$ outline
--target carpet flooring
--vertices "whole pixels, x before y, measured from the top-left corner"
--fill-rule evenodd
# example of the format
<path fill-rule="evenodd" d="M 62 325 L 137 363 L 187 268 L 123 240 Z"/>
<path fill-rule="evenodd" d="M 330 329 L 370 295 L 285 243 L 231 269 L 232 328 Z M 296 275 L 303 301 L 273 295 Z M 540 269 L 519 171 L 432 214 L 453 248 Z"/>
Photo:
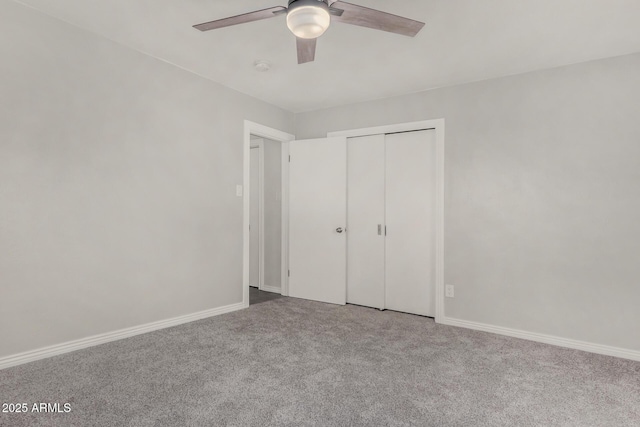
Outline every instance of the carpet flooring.
<path fill-rule="evenodd" d="M 354 306 L 335 306 L 290 298 L 283 298 L 251 306 L 244 310 L 114 342 L 0 371 L 0 396 L 1 402 L 24 403 L 70 403 L 70 413 L 0 413 L 1 426 L 438 426 L 640 426 L 640 363 L 475 331 L 435 324 L 433 319 Z"/>

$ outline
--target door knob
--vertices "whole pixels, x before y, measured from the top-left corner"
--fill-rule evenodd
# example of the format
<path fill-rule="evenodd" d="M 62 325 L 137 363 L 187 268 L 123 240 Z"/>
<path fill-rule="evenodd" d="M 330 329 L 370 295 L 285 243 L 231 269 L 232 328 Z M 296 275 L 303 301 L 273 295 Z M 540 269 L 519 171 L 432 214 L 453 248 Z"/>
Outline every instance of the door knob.
<path fill-rule="evenodd" d="M 340 227 L 339 226 L 336 230 L 337 233 L 342 233 L 343 231 L 344 230 Z"/>

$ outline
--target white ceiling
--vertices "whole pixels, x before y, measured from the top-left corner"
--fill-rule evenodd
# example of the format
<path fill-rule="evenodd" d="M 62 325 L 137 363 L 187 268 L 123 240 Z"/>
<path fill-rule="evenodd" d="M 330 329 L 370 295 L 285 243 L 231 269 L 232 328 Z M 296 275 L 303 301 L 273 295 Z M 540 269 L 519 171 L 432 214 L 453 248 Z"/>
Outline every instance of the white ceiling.
<path fill-rule="evenodd" d="M 203 33 L 192 28 L 194 24 L 273 6 L 287 5 L 285 0 L 22 0 L 21 2 L 75 25 L 179 66 L 227 86 L 293 112 L 306 111 L 547 68 L 640 51 L 640 0 L 350 0 L 350 2 L 423 21 L 427 25 L 415 39 L 335 22 L 319 40 L 316 62 L 297 66 L 294 36 L 287 30 L 284 16 Z M 271 71 L 259 74 L 253 67 L 253 62 L 261 58 L 274 64 Z"/>

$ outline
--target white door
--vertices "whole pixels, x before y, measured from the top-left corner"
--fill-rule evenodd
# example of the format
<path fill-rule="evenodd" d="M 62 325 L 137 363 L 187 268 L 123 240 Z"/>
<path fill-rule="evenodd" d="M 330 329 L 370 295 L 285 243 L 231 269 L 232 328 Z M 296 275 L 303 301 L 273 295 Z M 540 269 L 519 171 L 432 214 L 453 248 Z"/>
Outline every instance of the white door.
<path fill-rule="evenodd" d="M 260 246 L 259 242 L 260 230 L 259 226 L 260 210 L 260 199 L 259 201 L 260 186 L 259 153 L 260 149 L 252 147 L 250 151 L 250 254 L 249 259 L 250 263 L 249 278 L 250 286 L 259 287 L 261 283 L 260 270 Z"/>
<path fill-rule="evenodd" d="M 337 304 L 346 304 L 346 187 L 347 172 L 346 155 L 346 137 L 293 141 L 289 143 L 290 164 L 289 173 L 289 296 Z"/>
<path fill-rule="evenodd" d="M 354 304 L 384 309 L 385 293 L 385 238 L 384 233 L 385 217 L 385 135 L 374 135 L 347 139 L 348 153 L 347 256 L 347 302 Z"/>
<path fill-rule="evenodd" d="M 435 225 L 436 143 L 434 130 L 421 131 L 386 135 L 386 221 L 387 225 L 385 279 L 385 305 L 387 309 L 435 317 Z"/>

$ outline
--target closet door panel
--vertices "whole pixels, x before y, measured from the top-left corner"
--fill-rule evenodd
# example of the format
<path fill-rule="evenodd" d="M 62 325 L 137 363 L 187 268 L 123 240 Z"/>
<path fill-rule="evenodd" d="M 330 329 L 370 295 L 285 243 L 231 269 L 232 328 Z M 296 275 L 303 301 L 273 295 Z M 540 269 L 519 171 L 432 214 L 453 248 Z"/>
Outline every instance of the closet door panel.
<path fill-rule="evenodd" d="M 435 131 L 428 130 L 387 135 L 385 143 L 386 153 L 386 216 L 387 234 L 386 238 L 385 295 L 385 305 L 387 309 L 435 317 L 435 185 L 436 181 L 435 164 Z"/>
<path fill-rule="evenodd" d="M 384 309 L 384 267 L 385 261 L 384 222 L 385 200 L 384 190 L 385 156 L 385 135 L 377 135 L 347 139 L 348 153 L 347 240 L 347 302 L 360 305 Z"/>

